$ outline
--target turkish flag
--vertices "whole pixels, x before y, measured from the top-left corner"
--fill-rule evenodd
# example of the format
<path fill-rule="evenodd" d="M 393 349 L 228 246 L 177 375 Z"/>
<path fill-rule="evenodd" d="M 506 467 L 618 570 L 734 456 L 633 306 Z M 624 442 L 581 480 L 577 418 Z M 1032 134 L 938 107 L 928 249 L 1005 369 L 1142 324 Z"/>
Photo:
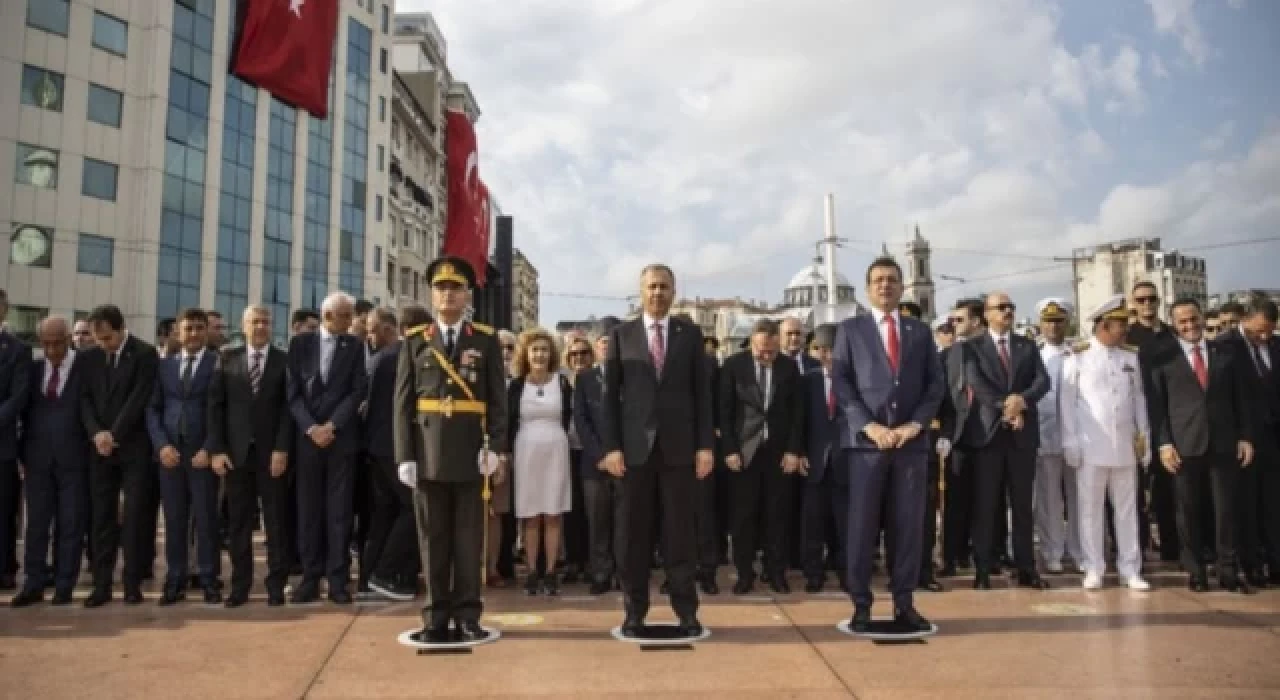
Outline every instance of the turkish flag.
<path fill-rule="evenodd" d="M 333 51 L 339 15 L 339 0 L 241 0 L 240 13 L 242 21 L 233 61 L 233 73 L 247 82 L 264 89 L 283 102 L 305 110 L 317 118 L 327 118 L 329 105 L 328 92 Z"/>
<path fill-rule="evenodd" d="M 470 120 L 462 111 L 447 110 L 445 126 L 447 147 L 446 158 L 448 209 L 445 237 L 442 254 L 460 257 L 473 266 L 479 286 L 484 284 L 488 259 L 488 232 L 489 204 L 487 191 L 479 175 L 476 136 Z"/>

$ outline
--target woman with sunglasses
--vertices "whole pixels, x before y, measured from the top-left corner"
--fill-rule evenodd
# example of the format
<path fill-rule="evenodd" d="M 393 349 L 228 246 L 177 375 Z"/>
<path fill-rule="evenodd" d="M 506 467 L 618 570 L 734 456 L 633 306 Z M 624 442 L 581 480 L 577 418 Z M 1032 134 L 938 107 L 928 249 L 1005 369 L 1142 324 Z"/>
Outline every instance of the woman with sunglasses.
<path fill-rule="evenodd" d="M 582 476 L 580 467 L 583 453 L 583 447 L 574 422 L 570 421 L 568 433 L 570 449 L 572 509 L 566 518 L 564 525 L 565 561 L 564 583 L 576 583 L 586 572 L 589 558 L 588 537 Z M 576 390 L 578 373 L 589 371 L 594 363 L 594 353 L 590 342 L 585 336 L 576 335 L 569 338 L 566 344 L 562 366 L 562 372 Z"/>

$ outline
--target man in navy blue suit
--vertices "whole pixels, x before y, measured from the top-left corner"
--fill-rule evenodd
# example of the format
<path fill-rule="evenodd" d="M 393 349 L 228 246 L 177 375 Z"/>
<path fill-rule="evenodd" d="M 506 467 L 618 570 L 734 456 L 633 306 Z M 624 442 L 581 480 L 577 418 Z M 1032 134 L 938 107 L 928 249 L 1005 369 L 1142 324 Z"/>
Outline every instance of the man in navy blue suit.
<path fill-rule="evenodd" d="M 17 468 L 18 446 L 18 419 L 27 402 L 32 356 L 31 348 L 6 329 L 0 329 L 0 591 L 15 588 L 17 508 L 20 502 L 21 483 Z M 4 321 L 8 311 L 7 293 L 0 289 L 0 324 Z"/>
<path fill-rule="evenodd" d="M 854 633 L 870 632 L 872 595 L 870 588 L 872 561 L 879 531 L 881 505 L 887 489 L 895 539 L 890 584 L 894 602 L 894 622 L 902 631 L 929 631 L 933 626 L 913 608 L 913 592 L 919 580 L 920 555 L 928 457 L 931 449 L 925 430 L 936 414 L 946 386 L 930 328 L 921 321 L 900 316 L 897 309 L 903 291 L 901 266 L 891 258 L 883 257 L 871 262 L 866 277 L 871 313 L 844 320 L 837 333 L 832 368 L 834 398 L 841 415 L 839 439 L 849 461 L 850 481 L 848 544 L 849 581 L 855 610 L 850 626 Z"/>
<path fill-rule="evenodd" d="M 159 469 L 162 505 L 165 517 L 165 550 L 167 574 L 160 605 L 172 605 L 184 599 L 188 578 L 189 526 L 194 515 L 199 580 L 205 604 L 220 604 L 222 600 L 218 578 L 220 561 L 217 505 L 218 479 L 211 467 L 211 450 L 206 415 L 209 385 L 218 359 L 216 351 L 208 349 L 208 316 L 202 309 L 190 308 L 181 312 L 176 325 L 182 350 L 167 355 L 160 362 L 146 421 Z"/>
<path fill-rule="evenodd" d="M 804 569 L 806 593 L 822 592 L 825 577 L 824 548 L 827 544 L 827 523 L 833 516 L 836 524 L 836 546 L 829 556 L 836 562 L 841 589 L 849 591 L 845 555 L 849 518 L 849 465 L 845 455 L 840 449 L 838 439 L 839 424 L 842 418 L 832 388 L 832 354 L 837 334 L 836 324 L 822 324 L 816 328 L 811 346 L 819 363 L 818 367 L 809 371 L 805 377 L 807 397 L 804 470 L 806 474 L 803 505 Z"/>
<path fill-rule="evenodd" d="M 330 294 L 322 303 L 322 324 L 318 332 L 298 334 L 291 341 L 288 355 L 287 399 L 297 430 L 297 492 L 300 553 L 304 570 L 303 579 L 293 593 L 292 602 L 301 604 L 317 601 L 320 578 L 328 577 L 328 600 L 341 606 L 353 602 L 349 591 L 351 526 L 353 519 L 354 470 L 360 435 L 358 408 L 367 395 L 367 377 L 364 359 L 365 342 L 347 333 L 354 317 L 355 299 L 342 292 Z"/>

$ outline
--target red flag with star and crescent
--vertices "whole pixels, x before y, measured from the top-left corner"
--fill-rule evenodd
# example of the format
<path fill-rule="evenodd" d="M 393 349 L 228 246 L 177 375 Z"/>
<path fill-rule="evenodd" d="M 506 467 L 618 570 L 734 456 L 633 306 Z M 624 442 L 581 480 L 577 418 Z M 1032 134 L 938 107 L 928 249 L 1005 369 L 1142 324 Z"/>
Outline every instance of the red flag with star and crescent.
<path fill-rule="evenodd" d="M 239 13 L 242 18 L 233 64 L 233 73 L 249 83 L 266 90 L 281 101 L 304 110 L 318 118 L 327 118 L 329 104 L 328 93 L 334 43 L 339 15 L 339 0 L 242 0 Z"/>
<path fill-rule="evenodd" d="M 460 257 L 468 262 L 476 273 L 477 285 L 484 286 L 488 255 L 489 203 L 487 190 L 479 175 L 477 141 L 473 125 L 466 114 L 457 110 L 447 110 L 445 123 L 447 187 L 448 208 L 443 254 Z"/>

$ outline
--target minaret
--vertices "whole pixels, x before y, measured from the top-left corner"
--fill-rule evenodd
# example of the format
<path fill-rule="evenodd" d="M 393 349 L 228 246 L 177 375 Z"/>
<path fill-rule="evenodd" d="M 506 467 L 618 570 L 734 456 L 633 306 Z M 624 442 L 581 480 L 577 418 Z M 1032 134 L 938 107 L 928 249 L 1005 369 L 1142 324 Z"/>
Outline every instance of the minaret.
<path fill-rule="evenodd" d="M 932 323 L 936 316 L 935 286 L 932 279 L 931 260 L 931 253 L 929 244 L 921 235 L 918 225 L 915 225 L 914 235 L 906 244 L 907 265 L 904 271 L 904 297 L 919 304 L 926 322 Z"/>

